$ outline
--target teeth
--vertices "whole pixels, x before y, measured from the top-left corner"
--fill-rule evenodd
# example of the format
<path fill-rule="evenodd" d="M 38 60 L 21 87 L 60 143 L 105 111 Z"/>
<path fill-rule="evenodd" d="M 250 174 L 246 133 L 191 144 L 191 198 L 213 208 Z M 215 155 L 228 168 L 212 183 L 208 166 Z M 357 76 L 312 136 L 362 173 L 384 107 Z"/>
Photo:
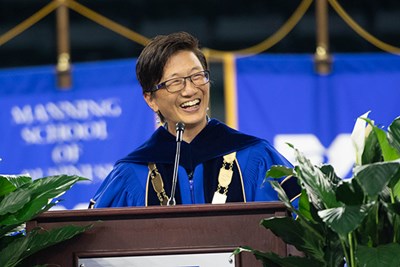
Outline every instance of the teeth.
<path fill-rule="evenodd" d="M 188 107 L 193 106 L 199 104 L 200 100 L 198 99 L 194 99 L 196 100 L 189 101 L 181 104 L 181 107 L 185 108 Z"/>

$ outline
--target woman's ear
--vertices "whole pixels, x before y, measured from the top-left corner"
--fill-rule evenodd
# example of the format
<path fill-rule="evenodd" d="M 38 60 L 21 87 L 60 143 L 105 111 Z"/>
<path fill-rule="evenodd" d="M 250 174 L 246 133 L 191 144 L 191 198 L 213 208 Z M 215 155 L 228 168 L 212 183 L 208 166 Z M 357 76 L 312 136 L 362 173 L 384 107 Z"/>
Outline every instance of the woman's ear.
<path fill-rule="evenodd" d="M 149 107 L 156 113 L 159 111 L 158 105 L 157 105 L 152 93 L 148 92 L 145 92 L 143 95 L 144 98 Z"/>

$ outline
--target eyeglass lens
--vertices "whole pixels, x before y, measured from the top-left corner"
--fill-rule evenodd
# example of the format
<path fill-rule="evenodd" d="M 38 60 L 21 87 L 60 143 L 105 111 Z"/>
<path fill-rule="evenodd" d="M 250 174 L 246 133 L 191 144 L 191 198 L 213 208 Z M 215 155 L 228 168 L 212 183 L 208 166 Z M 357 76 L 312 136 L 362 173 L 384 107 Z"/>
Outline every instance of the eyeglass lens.
<path fill-rule="evenodd" d="M 202 72 L 198 72 L 186 77 L 182 77 L 170 80 L 165 82 L 165 86 L 168 91 L 171 92 L 176 92 L 181 90 L 185 87 L 186 83 L 186 79 L 189 79 L 195 86 L 199 86 L 204 85 L 209 82 L 209 75 L 208 71 L 200 71 Z"/>

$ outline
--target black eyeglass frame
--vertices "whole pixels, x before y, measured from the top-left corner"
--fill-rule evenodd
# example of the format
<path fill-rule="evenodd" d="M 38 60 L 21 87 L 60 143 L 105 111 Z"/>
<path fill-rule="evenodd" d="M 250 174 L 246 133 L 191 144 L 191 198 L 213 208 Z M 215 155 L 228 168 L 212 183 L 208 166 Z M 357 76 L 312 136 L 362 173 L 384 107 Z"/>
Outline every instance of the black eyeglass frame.
<path fill-rule="evenodd" d="M 210 82 L 210 71 L 209 70 L 205 70 L 197 72 L 185 77 L 178 77 L 167 80 L 155 86 L 148 91 L 150 92 L 154 92 L 160 89 L 165 89 L 169 92 L 171 93 L 175 93 L 181 91 L 184 87 L 181 89 L 177 91 L 170 92 L 167 87 L 166 84 L 171 81 L 174 80 L 179 79 L 183 79 L 183 80 L 185 83 L 188 78 L 195 86 L 201 86 L 206 84 Z M 192 77 L 199 74 L 200 73 L 204 73 L 207 78 L 207 82 L 203 84 L 199 85 L 197 85 L 192 81 Z"/>

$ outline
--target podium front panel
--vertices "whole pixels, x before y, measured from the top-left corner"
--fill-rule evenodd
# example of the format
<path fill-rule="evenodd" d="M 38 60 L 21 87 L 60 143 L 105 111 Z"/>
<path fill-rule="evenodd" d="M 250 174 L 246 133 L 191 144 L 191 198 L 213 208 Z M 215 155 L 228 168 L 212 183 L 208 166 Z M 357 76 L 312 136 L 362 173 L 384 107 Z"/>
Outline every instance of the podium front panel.
<path fill-rule="evenodd" d="M 272 251 L 282 256 L 287 255 L 287 248 L 284 242 L 277 237 L 271 232 L 260 225 L 261 219 L 277 216 L 287 216 L 286 209 L 282 203 L 274 202 L 263 203 L 257 202 L 253 203 L 245 203 L 214 205 L 209 204 L 201 205 L 186 205 L 162 207 L 143 207 L 109 208 L 86 210 L 49 211 L 27 224 L 28 231 L 37 226 L 49 229 L 71 224 L 80 225 L 94 224 L 93 228 L 69 240 L 40 252 L 31 258 L 31 264 L 55 264 L 61 266 L 72 266 L 91 267 L 81 263 L 97 258 L 107 260 L 115 258 L 139 260 L 153 257 L 156 260 L 164 257 L 170 259 L 175 257 L 177 261 L 187 258 L 191 255 L 195 257 L 200 256 L 214 255 L 218 258 L 233 252 L 234 249 L 240 246 L 249 246 L 262 251 Z M 251 253 L 242 253 L 233 258 L 234 266 L 262 266 L 261 262 L 257 261 Z"/>

